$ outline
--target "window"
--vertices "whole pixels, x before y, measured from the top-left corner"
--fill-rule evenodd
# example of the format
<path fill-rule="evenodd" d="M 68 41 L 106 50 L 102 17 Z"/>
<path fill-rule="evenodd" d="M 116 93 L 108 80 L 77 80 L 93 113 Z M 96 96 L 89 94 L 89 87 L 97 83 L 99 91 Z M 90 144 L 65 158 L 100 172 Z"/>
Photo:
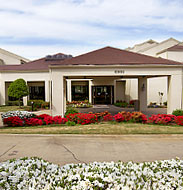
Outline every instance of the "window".
<path fill-rule="evenodd" d="M 88 86 L 76 85 L 74 86 L 72 86 L 72 99 L 73 101 L 77 101 L 88 100 L 89 98 L 89 93 Z"/>
<path fill-rule="evenodd" d="M 41 100 L 44 100 L 45 102 L 45 87 L 43 86 L 29 86 L 29 96 L 30 100 L 37 100 L 35 99 L 39 100 L 37 99 Z"/>

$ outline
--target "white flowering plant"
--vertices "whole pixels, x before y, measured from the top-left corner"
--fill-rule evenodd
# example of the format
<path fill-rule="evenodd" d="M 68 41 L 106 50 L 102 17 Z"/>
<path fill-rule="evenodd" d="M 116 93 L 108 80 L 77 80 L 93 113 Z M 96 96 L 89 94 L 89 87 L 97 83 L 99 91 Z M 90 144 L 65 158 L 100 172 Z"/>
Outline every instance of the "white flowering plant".
<path fill-rule="evenodd" d="M 10 160 L 0 163 L 0 189 L 25 189 L 34 190 L 32 189 L 41 190 L 48 190 L 52 189 L 61 190 L 127 190 L 155 190 L 159 189 L 164 190 L 179 190 L 183 189 L 183 160 L 177 159 L 150 162 L 138 163 L 129 162 L 125 163 L 121 162 L 96 162 L 88 164 L 68 164 L 61 167 L 38 158 L 22 158 L 15 160 Z"/>
<path fill-rule="evenodd" d="M 28 118 L 26 119 L 31 118 L 37 116 L 31 112 L 25 111 L 9 111 L 1 114 L 2 119 L 9 118 L 9 117 L 13 117 L 17 116 L 21 119 Z"/>

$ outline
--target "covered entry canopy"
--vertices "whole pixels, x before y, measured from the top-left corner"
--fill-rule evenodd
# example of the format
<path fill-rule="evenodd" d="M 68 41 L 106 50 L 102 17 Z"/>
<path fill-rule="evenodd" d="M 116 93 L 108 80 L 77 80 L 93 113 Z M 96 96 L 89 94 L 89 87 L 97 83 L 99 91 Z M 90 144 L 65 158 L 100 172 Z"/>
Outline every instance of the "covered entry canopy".
<path fill-rule="evenodd" d="M 66 106 L 66 93 L 67 85 L 66 81 L 68 78 L 81 79 L 90 79 L 93 77 L 103 77 L 104 80 L 110 77 L 123 78 L 138 78 L 138 98 L 140 101 L 140 110 L 142 111 L 146 108 L 147 104 L 147 78 L 152 77 L 168 76 L 168 113 L 170 113 L 175 109 L 182 109 L 182 70 L 183 64 L 178 62 L 168 60 L 160 58 L 156 58 L 140 54 L 114 48 L 110 47 L 106 47 L 101 49 L 94 51 L 72 58 L 66 60 L 61 62 L 57 61 L 50 65 L 50 72 L 52 83 L 52 114 L 55 115 L 60 114 L 64 115 L 65 110 Z"/>

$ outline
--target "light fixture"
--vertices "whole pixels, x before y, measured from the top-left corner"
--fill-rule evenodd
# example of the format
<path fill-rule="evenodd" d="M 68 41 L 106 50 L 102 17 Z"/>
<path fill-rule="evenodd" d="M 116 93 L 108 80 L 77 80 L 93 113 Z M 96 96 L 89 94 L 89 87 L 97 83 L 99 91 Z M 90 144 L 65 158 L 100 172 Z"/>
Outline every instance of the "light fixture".
<path fill-rule="evenodd" d="M 145 84 L 143 82 L 141 89 L 143 92 L 145 89 Z"/>

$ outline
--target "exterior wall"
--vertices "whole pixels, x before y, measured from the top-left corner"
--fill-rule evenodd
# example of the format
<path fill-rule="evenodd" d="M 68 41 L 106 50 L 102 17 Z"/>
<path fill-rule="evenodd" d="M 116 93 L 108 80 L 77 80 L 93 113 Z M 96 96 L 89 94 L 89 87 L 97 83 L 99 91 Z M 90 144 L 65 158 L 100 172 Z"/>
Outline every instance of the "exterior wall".
<path fill-rule="evenodd" d="M 4 64 L 7 65 L 16 65 L 21 64 L 21 60 L 26 61 L 24 62 L 28 62 L 29 60 L 14 54 L 2 49 L 0 49 L 0 59 L 3 60 Z"/>
<path fill-rule="evenodd" d="M 135 51 L 135 49 L 134 48 L 134 52 L 138 52 L 143 54 L 156 57 L 160 57 L 177 61 L 182 61 L 183 63 L 183 53 L 177 52 L 164 52 L 160 54 L 156 54 L 179 43 L 178 41 L 172 38 L 169 39 L 151 47 L 149 45 L 149 48 L 147 50 L 143 49 L 139 51 Z M 163 98 L 163 102 L 167 101 L 167 81 L 168 83 L 167 77 L 158 77 L 156 78 L 150 78 L 148 79 L 148 83 L 147 100 L 148 104 L 151 102 L 155 102 L 159 104 L 160 102 L 160 98 L 158 94 L 159 92 L 163 92 L 164 93 Z M 126 96 L 128 100 L 133 99 L 137 99 L 137 88 L 138 84 L 137 80 L 135 80 L 131 79 L 131 80 L 127 82 L 126 87 Z"/>
<path fill-rule="evenodd" d="M 144 49 L 153 47 L 154 46 L 158 44 L 154 42 L 155 43 L 149 43 L 147 42 L 142 44 L 136 45 L 134 47 L 131 51 L 135 52 L 139 52 L 144 50 Z"/>
<path fill-rule="evenodd" d="M 119 101 L 117 100 L 121 101 L 125 101 L 126 100 L 125 97 L 125 86 L 126 82 L 124 81 L 116 81 L 116 100 Z"/>
<path fill-rule="evenodd" d="M 136 79 L 127 79 L 126 82 L 126 87 L 125 91 L 126 101 L 129 102 L 131 101 L 129 100 L 137 100 L 138 98 L 138 80 Z"/>
<path fill-rule="evenodd" d="M 156 57 L 158 52 L 162 52 L 161 51 L 171 47 L 179 43 L 178 41 L 173 39 L 169 39 L 169 40 L 163 42 L 155 46 L 154 47 L 140 53 L 147 55 Z"/>
<path fill-rule="evenodd" d="M 4 105 L 6 100 L 7 100 L 7 92 L 6 94 L 7 89 L 5 87 L 5 83 L 8 82 L 12 82 L 17 79 L 22 78 L 27 82 L 35 82 L 36 85 L 38 81 L 42 82 L 45 82 L 45 96 L 46 101 L 50 101 L 50 88 L 49 86 L 50 76 L 48 72 L 38 72 L 26 73 L 21 72 L 17 73 L 11 72 L 12 73 L 5 72 L 7 73 L 2 72 L 4 73 L 0 73 L 0 105 Z"/>
<path fill-rule="evenodd" d="M 148 82 L 147 87 L 148 85 L 148 96 L 147 101 L 149 105 L 152 102 L 159 104 L 160 104 L 160 99 L 159 92 L 163 92 L 162 103 L 167 101 L 167 84 L 168 82 L 167 77 L 158 77 L 154 78 L 149 78 L 147 82 Z"/>
<path fill-rule="evenodd" d="M 172 60 L 180 62 L 183 62 L 183 51 L 168 51 L 164 52 L 160 54 L 158 55 L 163 58 Z"/>

